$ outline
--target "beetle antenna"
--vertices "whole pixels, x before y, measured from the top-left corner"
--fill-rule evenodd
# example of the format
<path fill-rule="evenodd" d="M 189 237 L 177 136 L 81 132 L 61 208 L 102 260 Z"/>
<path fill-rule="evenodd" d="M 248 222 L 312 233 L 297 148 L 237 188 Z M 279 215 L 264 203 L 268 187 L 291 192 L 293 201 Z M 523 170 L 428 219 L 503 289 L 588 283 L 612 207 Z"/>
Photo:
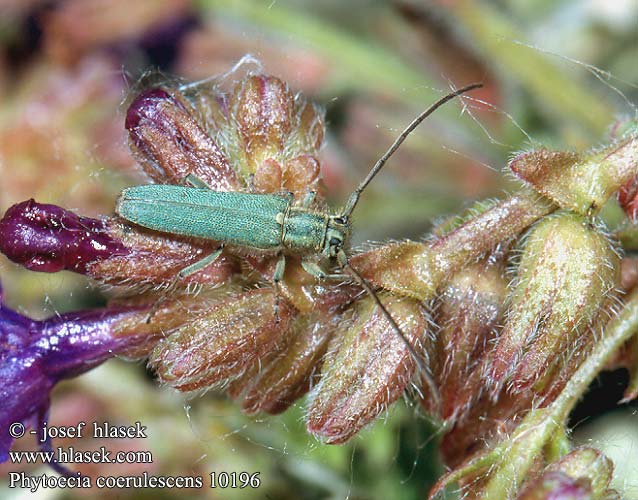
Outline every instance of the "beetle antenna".
<path fill-rule="evenodd" d="M 367 281 L 350 265 L 346 255 L 342 250 L 337 255 L 340 267 L 349 273 L 354 279 L 373 299 L 392 328 L 402 340 L 411 356 L 415 361 L 425 381 L 428 386 L 436 408 L 440 412 L 442 403 L 439 390 L 429 368 L 408 339 L 396 321 L 381 301 L 378 296 Z"/>
<path fill-rule="evenodd" d="M 446 95 L 437 101 L 413 120 L 396 139 L 386 152 L 378 160 L 365 178 L 355 190 L 351 194 L 342 213 L 342 217 L 349 218 L 358 202 L 362 192 L 390 158 L 415 128 L 431 114 L 442 105 L 458 96 L 475 89 L 483 87 L 483 83 L 474 83 Z"/>

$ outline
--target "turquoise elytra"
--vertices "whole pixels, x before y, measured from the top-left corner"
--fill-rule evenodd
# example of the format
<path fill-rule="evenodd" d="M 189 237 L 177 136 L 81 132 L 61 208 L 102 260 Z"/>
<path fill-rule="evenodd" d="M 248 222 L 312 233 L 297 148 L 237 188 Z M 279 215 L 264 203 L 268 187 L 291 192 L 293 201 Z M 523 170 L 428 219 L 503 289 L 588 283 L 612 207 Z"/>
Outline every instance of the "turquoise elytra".
<path fill-rule="evenodd" d="M 327 253 L 330 243 L 327 239 L 337 237 L 342 244 L 348 238 L 349 226 L 331 223 L 332 216 L 301 207 L 293 207 L 292 195 L 257 194 L 237 192 L 219 192 L 206 189 L 172 185 L 142 185 L 123 190 L 117 204 L 116 212 L 125 219 L 146 228 L 178 235 L 208 239 L 231 245 L 235 245 L 254 249 L 300 253 Z"/>

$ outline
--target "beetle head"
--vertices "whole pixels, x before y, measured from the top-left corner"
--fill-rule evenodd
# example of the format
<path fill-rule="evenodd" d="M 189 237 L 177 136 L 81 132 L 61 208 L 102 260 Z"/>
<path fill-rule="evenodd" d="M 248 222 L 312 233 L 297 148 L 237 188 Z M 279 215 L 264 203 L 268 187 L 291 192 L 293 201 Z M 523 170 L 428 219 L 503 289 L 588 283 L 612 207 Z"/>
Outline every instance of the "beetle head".
<path fill-rule="evenodd" d="M 350 227 L 346 218 L 341 215 L 332 215 L 329 217 L 324 244 L 323 254 L 328 257 L 335 258 L 339 252 L 347 246 L 350 234 Z"/>

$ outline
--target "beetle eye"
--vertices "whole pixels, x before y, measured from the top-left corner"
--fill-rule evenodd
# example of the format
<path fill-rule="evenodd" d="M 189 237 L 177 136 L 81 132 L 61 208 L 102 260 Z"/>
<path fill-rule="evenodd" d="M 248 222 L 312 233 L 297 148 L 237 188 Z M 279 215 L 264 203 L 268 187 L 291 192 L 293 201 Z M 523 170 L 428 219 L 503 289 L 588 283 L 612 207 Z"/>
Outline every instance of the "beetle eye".
<path fill-rule="evenodd" d="M 346 221 L 344 217 L 336 217 L 335 219 L 334 217 L 334 222 L 341 225 L 346 225 Z"/>
<path fill-rule="evenodd" d="M 337 246 L 341 245 L 342 241 L 341 239 L 334 237 L 333 236 L 330 240 L 330 246 L 334 247 Z"/>

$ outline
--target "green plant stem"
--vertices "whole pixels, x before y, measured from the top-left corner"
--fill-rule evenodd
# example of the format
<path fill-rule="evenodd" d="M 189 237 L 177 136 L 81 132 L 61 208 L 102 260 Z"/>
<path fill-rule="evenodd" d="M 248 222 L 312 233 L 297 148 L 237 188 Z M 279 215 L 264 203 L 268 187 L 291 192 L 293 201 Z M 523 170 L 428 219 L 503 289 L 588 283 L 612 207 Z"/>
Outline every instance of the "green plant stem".
<path fill-rule="evenodd" d="M 506 443 L 506 451 L 501 454 L 502 460 L 497 469 L 490 474 L 490 479 L 482 493 L 480 498 L 487 500 L 510 498 L 528 474 L 529 470 L 556 428 L 560 423 L 551 419 L 551 411 L 546 408 L 530 412 L 516 430 L 514 436 Z"/>

